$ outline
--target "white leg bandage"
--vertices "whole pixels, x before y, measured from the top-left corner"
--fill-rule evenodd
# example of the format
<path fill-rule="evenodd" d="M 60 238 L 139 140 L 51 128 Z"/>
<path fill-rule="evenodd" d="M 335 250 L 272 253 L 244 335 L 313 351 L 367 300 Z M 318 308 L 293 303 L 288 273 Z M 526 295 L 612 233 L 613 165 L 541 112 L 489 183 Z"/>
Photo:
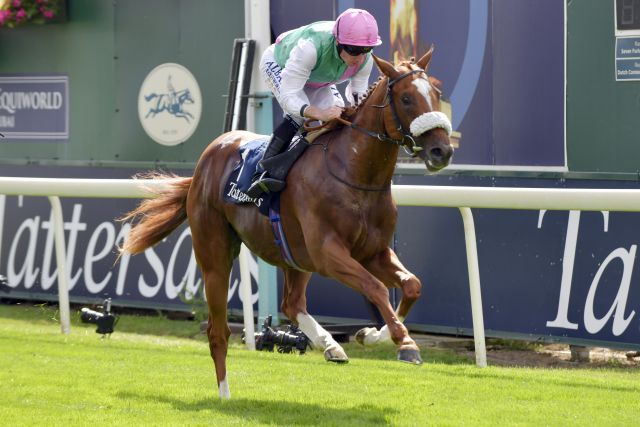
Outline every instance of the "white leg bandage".
<path fill-rule="evenodd" d="M 385 325 L 379 330 L 372 328 L 368 329 L 364 337 L 364 345 L 370 345 L 386 342 L 390 342 L 391 340 L 390 334 L 387 325 Z"/>
<path fill-rule="evenodd" d="M 389 330 L 386 324 L 378 330 L 375 328 L 368 328 L 364 336 L 364 345 L 369 345 L 388 342 L 392 342 Z M 402 322 L 404 322 L 404 318 L 398 315 L 398 319 Z"/>
<path fill-rule="evenodd" d="M 229 386 L 227 380 L 227 376 L 225 376 L 225 377 L 219 384 L 219 397 L 222 398 L 229 399 L 230 397 L 230 393 Z"/>
<path fill-rule="evenodd" d="M 313 317 L 307 314 L 301 313 L 297 313 L 296 319 L 298 322 L 300 330 L 310 339 L 314 348 L 324 350 L 334 345 L 339 345 L 327 331 L 319 325 Z"/>

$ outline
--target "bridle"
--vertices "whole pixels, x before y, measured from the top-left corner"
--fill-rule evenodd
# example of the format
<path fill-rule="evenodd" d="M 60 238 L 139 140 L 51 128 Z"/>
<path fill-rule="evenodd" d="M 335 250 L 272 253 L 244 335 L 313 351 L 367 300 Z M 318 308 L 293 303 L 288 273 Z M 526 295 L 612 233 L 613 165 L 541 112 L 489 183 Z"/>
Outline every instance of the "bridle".
<path fill-rule="evenodd" d="M 421 73 L 427 73 L 422 69 L 416 69 L 404 73 L 392 80 L 388 81 L 387 86 L 387 92 L 385 98 L 385 103 L 382 105 L 377 105 L 372 107 L 379 108 L 383 108 L 389 105 L 392 113 L 392 116 L 396 126 L 396 130 L 402 135 L 402 140 L 398 141 L 385 135 L 385 141 L 401 146 L 411 157 L 415 157 L 424 148 L 417 144 L 411 133 L 406 131 L 399 118 L 397 112 L 393 98 L 393 86 L 401 80 L 414 74 Z M 408 144 L 409 150 L 407 147 Z"/>
<path fill-rule="evenodd" d="M 412 157 L 416 157 L 418 153 L 423 150 L 423 147 L 419 146 L 410 132 L 406 131 L 398 116 L 393 98 L 393 86 L 401 80 L 414 74 L 421 73 L 427 73 L 422 69 L 416 69 L 404 73 L 392 80 L 388 80 L 385 98 L 382 105 L 373 105 L 374 108 L 385 108 L 390 105 L 392 117 L 396 126 L 396 130 L 402 135 L 402 140 L 395 139 L 384 133 L 380 133 L 369 130 L 359 126 L 341 117 L 334 119 L 355 130 L 365 134 L 372 138 L 385 142 L 400 146 Z M 325 126 L 330 122 L 314 127 L 310 127 L 307 125 L 310 121 L 304 123 L 305 130 L 310 131 L 319 130 Z"/>
<path fill-rule="evenodd" d="M 393 119 L 397 130 L 403 138 L 399 140 L 391 137 L 385 133 L 379 133 L 366 129 L 340 117 L 334 119 L 357 131 L 365 134 L 372 138 L 385 142 L 400 146 L 412 157 L 416 157 L 418 153 L 424 149 L 416 143 L 416 142 L 410 131 L 406 130 L 399 119 L 393 99 L 393 88 L 395 84 L 405 78 L 418 73 L 425 73 L 427 72 L 421 68 L 409 71 L 391 80 L 387 76 L 387 86 L 385 98 L 382 105 L 374 105 L 371 107 L 383 109 L 388 106 L 390 107 Z M 387 191 L 391 188 L 391 183 L 383 187 L 372 187 L 356 185 L 348 182 L 331 170 L 328 159 L 328 144 L 323 144 L 313 143 L 310 145 L 322 145 L 324 149 L 325 164 L 329 173 L 338 181 L 352 188 L 363 191 Z M 303 124 L 306 131 L 313 131 L 318 130 L 328 125 L 328 122 L 315 127 L 309 127 L 310 119 Z"/>

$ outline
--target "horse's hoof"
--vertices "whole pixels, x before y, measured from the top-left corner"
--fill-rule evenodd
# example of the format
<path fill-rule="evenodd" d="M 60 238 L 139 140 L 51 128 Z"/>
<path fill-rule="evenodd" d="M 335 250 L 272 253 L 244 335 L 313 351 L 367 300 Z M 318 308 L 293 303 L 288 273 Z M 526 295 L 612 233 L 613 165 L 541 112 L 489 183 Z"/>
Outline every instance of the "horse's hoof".
<path fill-rule="evenodd" d="M 333 347 L 327 348 L 324 352 L 324 356 L 326 361 L 337 363 L 348 363 L 348 358 L 342 347 Z"/>
<path fill-rule="evenodd" d="M 375 328 L 367 327 L 365 327 L 356 332 L 355 337 L 355 339 L 360 345 L 365 346 L 365 337 L 373 330 L 375 330 Z"/>
<path fill-rule="evenodd" d="M 420 351 L 417 349 L 408 348 L 406 349 L 402 349 L 398 350 L 398 360 L 402 362 L 418 365 L 422 364 L 423 362 L 420 355 Z"/>

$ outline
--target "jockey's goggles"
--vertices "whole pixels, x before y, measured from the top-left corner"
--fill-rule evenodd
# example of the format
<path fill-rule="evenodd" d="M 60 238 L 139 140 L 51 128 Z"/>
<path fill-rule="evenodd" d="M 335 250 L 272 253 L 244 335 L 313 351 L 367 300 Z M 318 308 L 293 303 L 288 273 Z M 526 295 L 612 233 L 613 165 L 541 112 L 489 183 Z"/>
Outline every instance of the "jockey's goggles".
<path fill-rule="evenodd" d="M 341 44 L 340 47 L 350 55 L 352 56 L 356 56 L 368 53 L 372 51 L 373 47 L 369 46 L 360 46 Z"/>

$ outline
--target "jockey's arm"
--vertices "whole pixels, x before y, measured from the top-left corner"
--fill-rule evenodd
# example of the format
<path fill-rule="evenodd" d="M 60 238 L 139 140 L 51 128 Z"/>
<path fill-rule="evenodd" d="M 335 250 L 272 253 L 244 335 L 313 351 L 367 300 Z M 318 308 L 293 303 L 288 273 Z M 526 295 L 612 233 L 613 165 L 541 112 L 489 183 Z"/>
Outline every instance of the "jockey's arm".
<path fill-rule="evenodd" d="M 292 49 L 281 76 L 282 78 L 280 92 L 282 102 L 281 106 L 286 113 L 296 117 L 310 118 L 323 121 L 328 121 L 340 116 L 342 112 L 342 108 L 334 106 L 324 109 L 311 105 L 309 100 L 304 91 L 304 88 L 317 61 L 317 54 L 315 45 L 310 40 L 300 40 L 298 44 Z M 305 106 L 304 111 L 300 110 Z"/>
<path fill-rule="evenodd" d="M 363 67 L 351 78 L 345 90 L 345 95 L 348 102 L 352 105 L 356 105 L 358 100 L 363 98 L 364 94 L 368 91 L 369 79 L 373 65 L 373 59 L 371 55 L 367 55 L 367 61 Z"/>
<path fill-rule="evenodd" d="M 280 88 L 281 106 L 284 111 L 288 114 L 297 117 L 301 117 L 301 108 L 305 105 L 309 105 L 310 101 L 304 91 L 305 86 L 317 61 L 317 55 L 315 46 L 310 40 L 300 40 L 296 46 L 291 51 L 281 75 L 281 84 Z"/>

